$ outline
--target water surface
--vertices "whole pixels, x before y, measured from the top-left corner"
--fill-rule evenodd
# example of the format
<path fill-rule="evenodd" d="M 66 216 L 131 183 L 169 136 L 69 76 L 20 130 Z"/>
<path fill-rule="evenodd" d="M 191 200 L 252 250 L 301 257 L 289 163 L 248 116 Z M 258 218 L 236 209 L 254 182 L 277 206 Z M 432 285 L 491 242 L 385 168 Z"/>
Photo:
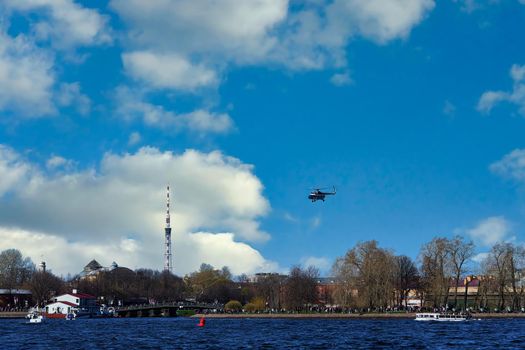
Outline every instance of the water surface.
<path fill-rule="evenodd" d="M 73 321 L 57 320 L 47 320 L 42 324 L 26 324 L 24 320 L 0 320 L 0 345 L 2 349 L 141 349 L 300 349 L 386 349 L 393 348 L 432 349 L 525 349 L 525 319 L 486 319 L 478 321 L 460 322 L 418 322 L 407 319 L 356 320 L 352 319 L 208 319 L 205 327 L 201 328 L 197 327 L 198 320 L 186 318 L 129 318 L 127 319 L 81 319 Z"/>

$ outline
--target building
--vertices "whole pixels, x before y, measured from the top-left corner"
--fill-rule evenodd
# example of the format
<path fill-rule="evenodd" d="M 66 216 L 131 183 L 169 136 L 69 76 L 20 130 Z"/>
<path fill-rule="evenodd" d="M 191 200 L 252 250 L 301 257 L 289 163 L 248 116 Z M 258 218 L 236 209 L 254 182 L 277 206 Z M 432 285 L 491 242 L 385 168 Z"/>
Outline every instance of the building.
<path fill-rule="evenodd" d="M 266 273 L 256 273 L 252 275 L 248 276 L 248 282 L 251 283 L 259 283 L 267 279 L 272 278 L 273 278 L 280 281 L 284 281 L 289 276 L 277 273 L 268 273 L 264 272 Z"/>
<path fill-rule="evenodd" d="M 93 259 L 84 267 L 83 271 L 78 274 L 79 279 L 95 280 L 100 273 L 114 271 L 119 269 L 123 269 L 130 270 L 124 267 L 119 267 L 117 263 L 113 262 L 109 267 L 104 267 L 94 259 Z"/>
<path fill-rule="evenodd" d="M 337 282 L 334 277 L 319 277 L 316 281 L 317 304 L 329 307 L 335 306 L 334 304 L 333 295 L 335 290 L 337 286 Z"/>
<path fill-rule="evenodd" d="M 65 318 L 67 314 L 74 313 L 78 316 L 88 315 L 87 316 L 95 315 L 100 309 L 97 304 L 96 297 L 88 294 L 78 293 L 76 289 L 73 289 L 72 293 L 67 293 L 53 298 L 51 303 L 47 304 L 45 307 L 45 316 L 49 318 Z"/>
<path fill-rule="evenodd" d="M 0 310 L 8 311 L 26 308 L 31 305 L 32 301 L 32 294 L 30 290 L 22 289 L 0 289 Z"/>

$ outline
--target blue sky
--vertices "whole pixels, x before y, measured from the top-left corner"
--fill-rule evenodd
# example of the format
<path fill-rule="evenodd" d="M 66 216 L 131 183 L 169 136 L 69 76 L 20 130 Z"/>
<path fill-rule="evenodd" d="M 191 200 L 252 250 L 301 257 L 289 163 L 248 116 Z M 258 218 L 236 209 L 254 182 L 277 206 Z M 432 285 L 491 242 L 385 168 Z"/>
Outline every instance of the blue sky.
<path fill-rule="evenodd" d="M 44 258 L 57 273 L 78 272 L 93 256 L 107 266 L 114 260 L 125 266 L 161 268 L 164 186 L 168 181 L 175 190 L 175 273 L 185 274 L 204 262 L 231 266 L 234 273 L 287 269 L 290 265 L 314 263 L 326 274 L 334 260 L 359 241 L 375 239 L 383 246 L 416 259 L 420 246 L 437 235 L 461 234 L 474 240 L 481 254 L 497 241 L 523 242 L 525 159 L 525 48 L 522 29 L 525 18 L 525 5 L 518 0 L 496 1 L 469 0 L 315 1 L 264 0 L 240 4 L 235 1 L 178 1 L 148 2 L 115 0 L 95 9 L 90 1 L 6 1 L 2 7 L 0 47 L 0 169 L 0 249 L 16 247 L 37 261 Z M 337 186 L 337 195 L 322 203 L 312 203 L 305 199 L 311 186 Z"/>

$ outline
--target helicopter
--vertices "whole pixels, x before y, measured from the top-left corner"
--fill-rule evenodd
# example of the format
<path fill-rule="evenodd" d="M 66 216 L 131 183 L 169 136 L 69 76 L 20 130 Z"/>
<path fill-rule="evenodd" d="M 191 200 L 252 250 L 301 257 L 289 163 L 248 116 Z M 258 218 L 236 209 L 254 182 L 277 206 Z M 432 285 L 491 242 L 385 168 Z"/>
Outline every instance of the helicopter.
<path fill-rule="evenodd" d="M 336 193 L 336 189 L 334 185 L 333 188 L 333 192 L 323 192 L 322 190 L 326 188 L 316 188 L 312 190 L 308 196 L 308 200 L 309 199 L 313 202 L 320 200 L 325 201 L 325 196 L 330 195 L 335 195 Z"/>

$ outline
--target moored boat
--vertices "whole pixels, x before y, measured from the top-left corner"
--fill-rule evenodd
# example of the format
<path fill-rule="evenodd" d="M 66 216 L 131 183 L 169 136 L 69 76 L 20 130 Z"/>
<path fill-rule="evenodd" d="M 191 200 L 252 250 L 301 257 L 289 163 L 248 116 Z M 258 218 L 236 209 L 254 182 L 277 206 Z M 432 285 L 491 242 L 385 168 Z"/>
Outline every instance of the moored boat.
<path fill-rule="evenodd" d="M 465 321 L 469 319 L 470 315 L 466 314 L 444 313 L 417 313 L 416 316 L 415 320 L 418 321 L 429 321 L 452 322 L 456 322 Z"/>
<path fill-rule="evenodd" d="M 42 323 L 42 322 L 44 318 L 42 315 L 37 312 L 31 312 L 25 317 L 29 319 L 29 323 Z"/>

